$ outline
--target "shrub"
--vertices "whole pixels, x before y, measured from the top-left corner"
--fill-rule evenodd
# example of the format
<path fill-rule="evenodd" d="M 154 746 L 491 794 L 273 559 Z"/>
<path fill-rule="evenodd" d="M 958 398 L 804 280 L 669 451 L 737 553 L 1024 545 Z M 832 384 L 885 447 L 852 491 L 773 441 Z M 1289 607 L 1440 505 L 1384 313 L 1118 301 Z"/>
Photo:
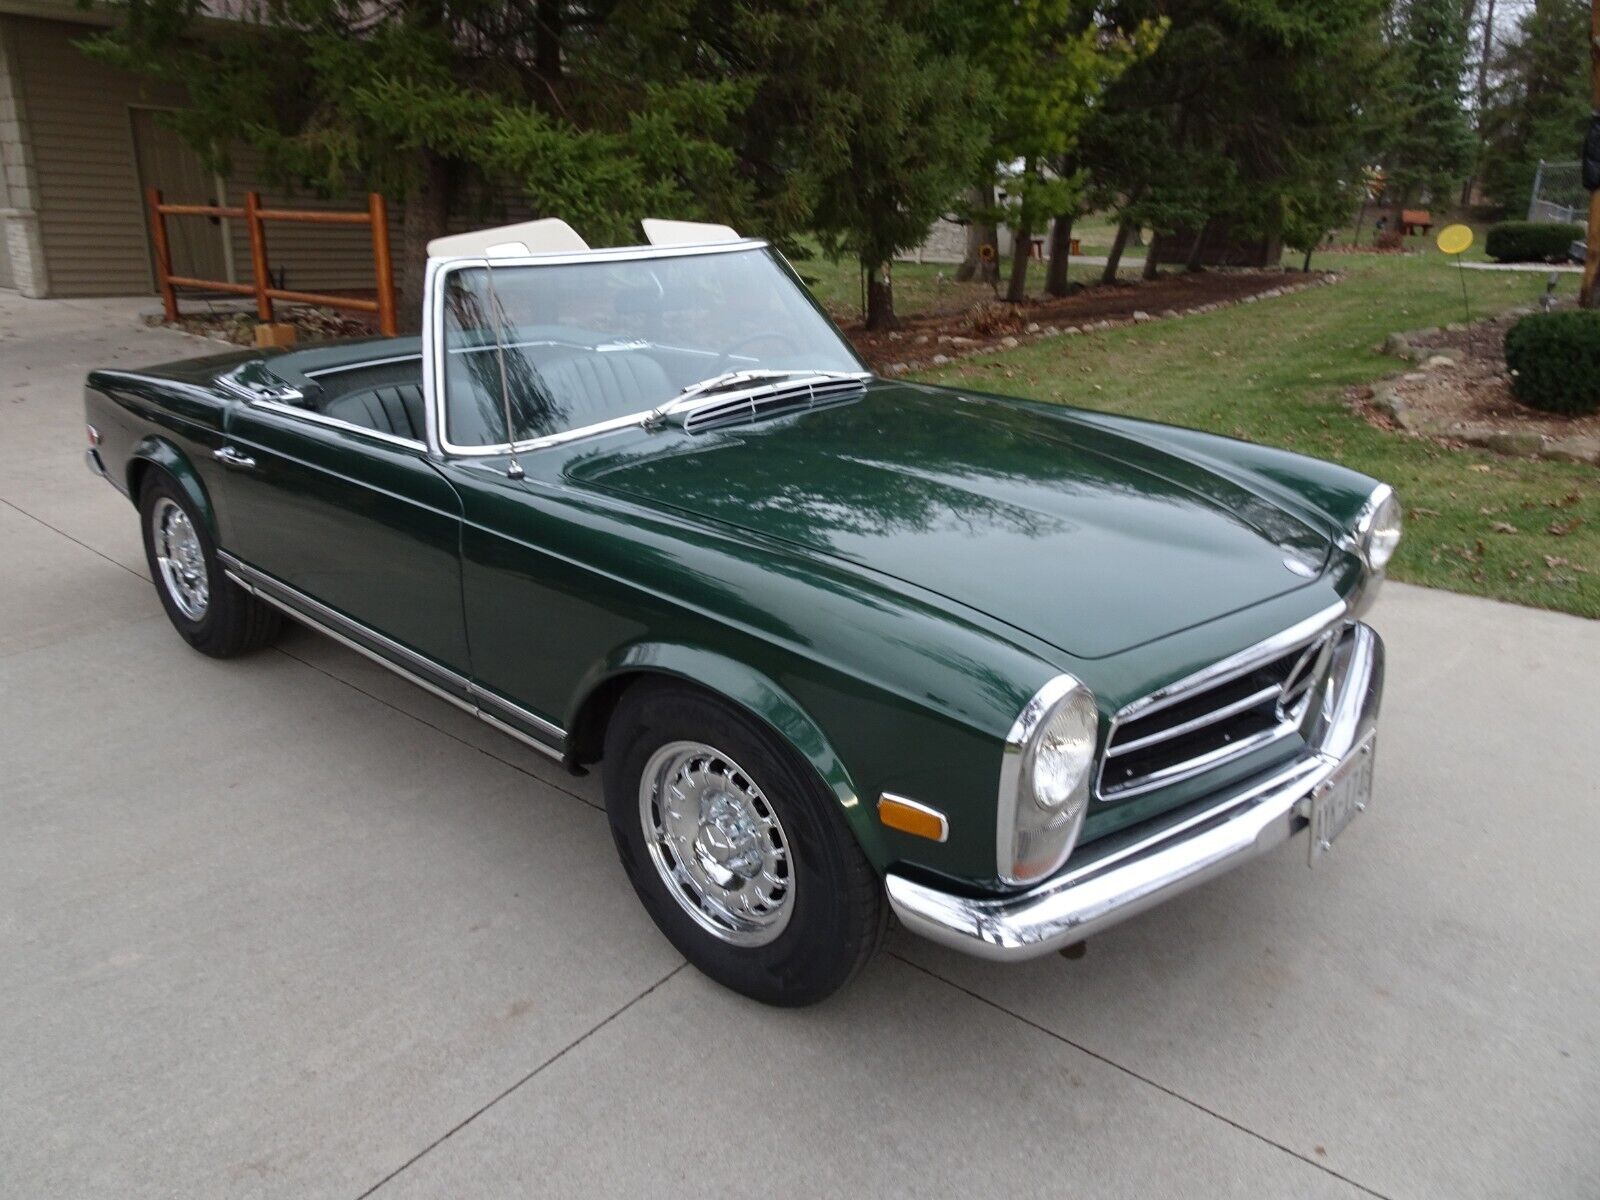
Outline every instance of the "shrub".
<path fill-rule="evenodd" d="M 1511 374 L 1512 388 L 1518 399 L 1532 407 L 1557 414 L 1577 416 L 1600 412 L 1600 309 L 1531 314 L 1521 319 L 1508 330 L 1504 340 L 1505 359 Z"/>
<path fill-rule="evenodd" d="M 1584 236 L 1584 227 L 1573 224 L 1520 221 L 1506 221 L 1491 226 L 1487 232 L 1485 250 L 1489 257 L 1501 262 L 1529 262 L 1562 261 L 1567 260 L 1570 245 Z"/>

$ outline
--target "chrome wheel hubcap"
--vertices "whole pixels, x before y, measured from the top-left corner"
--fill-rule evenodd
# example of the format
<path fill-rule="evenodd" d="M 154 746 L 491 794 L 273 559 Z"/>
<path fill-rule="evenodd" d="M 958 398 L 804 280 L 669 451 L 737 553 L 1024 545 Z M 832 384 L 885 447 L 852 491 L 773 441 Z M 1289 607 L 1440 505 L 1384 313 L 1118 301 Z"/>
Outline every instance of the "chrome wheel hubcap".
<path fill-rule="evenodd" d="M 749 947 L 774 941 L 787 925 L 793 906 L 794 885 L 786 835 L 774 810 L 755 781 L 725 754 L 701 742 L 672 742 L 659 748 L 646 764 L 640 780 L 640 816 L 650 856 L 670 895 L 698 925 L 725 942 Z"/>
<path fill-rule="evenodd" d="M 204 616 L 209 600 L 209 579 L 201 544 L 188 514 L 173 500 L 164 497 L 157 502 L 151 516 L 152 538 L 158 567 L 165 590 L 181 613 L 189 620 L 198 621 Z"/>

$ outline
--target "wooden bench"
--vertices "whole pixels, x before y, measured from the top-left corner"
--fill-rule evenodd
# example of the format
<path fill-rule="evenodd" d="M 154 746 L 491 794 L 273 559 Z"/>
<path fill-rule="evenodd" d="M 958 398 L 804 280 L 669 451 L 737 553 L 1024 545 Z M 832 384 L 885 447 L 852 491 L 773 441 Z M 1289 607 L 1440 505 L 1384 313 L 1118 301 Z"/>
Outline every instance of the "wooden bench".
<path fill-rule="evenodd" d="M 1403 210 L 1401 223 L 1402 231 L 1406 235 L 1420 234 L 1425 236 L 1429 231 L 1433 223 L 1429 212 L 1425 210 Z"/>

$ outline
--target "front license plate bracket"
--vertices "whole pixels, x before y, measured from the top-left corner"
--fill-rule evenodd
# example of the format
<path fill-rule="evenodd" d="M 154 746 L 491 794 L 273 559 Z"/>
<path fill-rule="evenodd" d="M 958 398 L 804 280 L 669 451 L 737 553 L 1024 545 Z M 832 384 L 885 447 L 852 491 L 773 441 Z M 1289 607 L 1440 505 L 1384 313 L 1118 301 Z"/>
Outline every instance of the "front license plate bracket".
<path fill-rule="evenodd" d="M 1310 823 L 1309 865 L 1315 867 L 1320 859 L 1331 851 L 1336 840 L 1357 814 L 1366 811 L 1370 803 L 1375 751 L 1375 736 L 1370 736 L 1345 759 L 1333 774 L 1310 793 L 1307 806 Z"/>

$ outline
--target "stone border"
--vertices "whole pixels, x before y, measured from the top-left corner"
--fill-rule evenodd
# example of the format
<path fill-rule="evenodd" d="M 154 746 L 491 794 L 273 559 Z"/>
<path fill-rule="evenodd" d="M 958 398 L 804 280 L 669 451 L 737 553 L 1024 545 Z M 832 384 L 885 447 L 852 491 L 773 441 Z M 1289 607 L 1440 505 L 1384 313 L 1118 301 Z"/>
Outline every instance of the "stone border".
<path fill-rule="evenodd" d="M 1457 422 L 1429 417 L 1410 410 L 1399 390 L 1399 383 L 1417 382 L 1424 376 L 1418 371 L 1376 382 L 1370 404 L 1393 419 L 1406 433 L 1464 443 L 1508 455 L 1600 466 L 1600 438 L 1582 435 L 1559 437 L 1527 431 L 1510 430 L 1487 424 Z M 1450 366 L 1461 360 L 1454 351 L 1413 346 L 1411 340 L 1443 332 L 1456 333 L 1467 332 L 1468 326 L 1462 322 L 1444 326 L 1388 334 L 1379 352 L 1423 366 L 1427 370 Z M 1538 311 L 1534 306 L 1521 306 L 1495 314 L 1494 319 L 1505 316 L 1526 316 Z"/>
<path fill-rule="evenodd" d="M 1129 318 L 1106 319 L 1075 325 L 1029 323 L 1021 335 L 1010 335 L 992 340 L 940 334 L 933 344 L 943 348 L 928 358 L 899 361 L 886 365 L 881 373 L 885 376 L 896 376 L 919 370 L 946 366 L 959 360 L 995 353 L 1060 336 L 1073 336 L 1204 314 L 1338 283 L 1342 277 L 1339 272 L 1313 272 L 1292 282 L 1235 299 L 1215 301 L 1183 309 L 1167 309 L 1156 315 L 1136 309 Z"/>

